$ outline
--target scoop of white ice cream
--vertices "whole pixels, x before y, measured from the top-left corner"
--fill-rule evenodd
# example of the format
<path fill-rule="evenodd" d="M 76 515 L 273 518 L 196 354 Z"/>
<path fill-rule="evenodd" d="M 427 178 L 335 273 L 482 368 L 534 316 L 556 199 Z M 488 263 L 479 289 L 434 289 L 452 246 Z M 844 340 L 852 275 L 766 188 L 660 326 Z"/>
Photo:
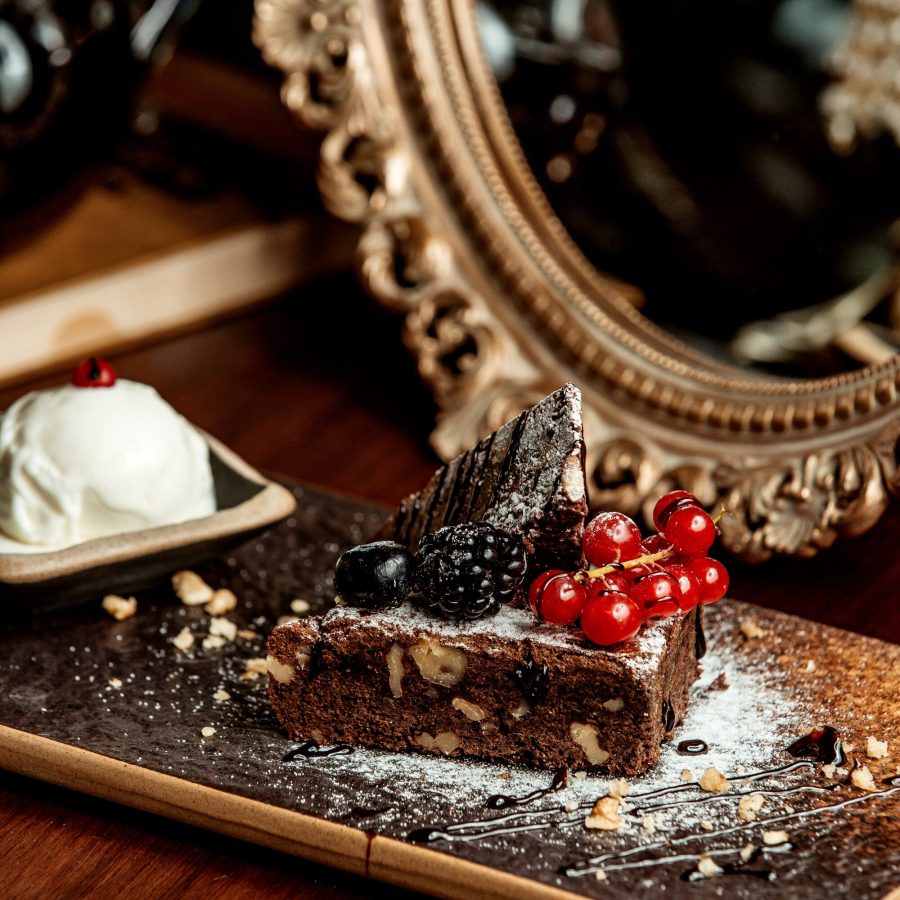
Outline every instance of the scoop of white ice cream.
<path fill-rule="evenodd" d="M 119 379 L 113 387 L 83 388 L 69 385 L 22 396 L 0 420 L 0 530 L 15 541 L 55 549 L 102 536 L 185 521 L 211 514 L 216 508 L 207 444 L 192 426 L 147 385 Z"/>

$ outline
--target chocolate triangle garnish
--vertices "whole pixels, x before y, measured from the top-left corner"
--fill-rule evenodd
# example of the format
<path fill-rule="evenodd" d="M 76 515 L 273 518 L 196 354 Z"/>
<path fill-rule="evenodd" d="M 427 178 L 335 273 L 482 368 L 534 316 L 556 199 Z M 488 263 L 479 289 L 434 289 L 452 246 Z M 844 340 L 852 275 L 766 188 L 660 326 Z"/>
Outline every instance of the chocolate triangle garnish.
<path fill-rule="evenodd" d="M 381 528 L 378 538 L 399 541 L 415 552 L 423 536 L 447 525 L 483 521 L 521 535 L 534 562 L 542 567 L 575 568 L 581 564 L 581 537 L 588 508 L 585 478 L 584 447 L 580 390 L 569 383 L 439 469 L 422 490 L 404 499 L 395 515 Z"/>

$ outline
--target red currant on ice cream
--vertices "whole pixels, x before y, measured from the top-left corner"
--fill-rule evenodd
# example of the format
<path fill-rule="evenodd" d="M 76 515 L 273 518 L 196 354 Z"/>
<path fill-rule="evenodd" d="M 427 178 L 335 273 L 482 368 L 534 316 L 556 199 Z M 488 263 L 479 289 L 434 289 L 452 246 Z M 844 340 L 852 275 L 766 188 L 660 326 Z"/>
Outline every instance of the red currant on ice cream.
<path fill-rule="evenodd" d="M 686 566 L 696 578 L 700 587 L 700 603 L 705 604 L 714 602 L 724 597 L 728 589 L 729 583 L 728 573 L 724 565 L 716 560 L 708 558 L 690 560 Z"/>
<path fill-rule="evenodd" d="M 636 603 L 645 618 L 657 618 L 675 615 L 679 612 L 681 595 L 677 579 L 664 570 L 648 574 L 636 579 L 631 589 L 630 595 L 632 600 Z"/>
<path fill-rule="evenodd" d="M 577 621 L 585 602 L 586 596 L 584 587 L 569 573 L 559 570 L 551 570 L 538 576 L 532 583 L 529 590 L 529 603 L 536 618 L 556 625 L 568 625 Z"/>
<path fill-rule="evenodd" d="M 601 512 L 590 521 L 585 528 L 583 538 L 583 547 L 585 555 L 589 562 L 596 566 L 602 566 L 610 563 L 633 559 L 640 555 L 642 538 L 639 528 L 632 519 L 620 512 Z"/>
<path fill-rule="evenodd" d="M 636 604 L 624 593 L 617 591 L 602 591 L 589 599 L 585 604 L 581 614 L 581 627 L 586 637 L 595 644 L 605 646 L 616 644 L 634 637 L 640 629 L 642 622 L 641 614 Z"/>
<path fill-rule="evenodd" d="M 674 510 L 668 518 L 664 533 L 676 550 L 690 557 L 704 557 L 716 537 L 716 527 L 712 519 L 706 511 L 696 506 L 685 506 Z"/>
<path fill-rule="evenodd" d="M 71 382 L 75 387 L 84 388 L 106 388 L 114 386 L 117 380 L 117 375 L 113 366 L 103 359 L 98 357 L 89 357 L 74 368 L 71 377 Z"/>
<path fill-rule="evenodd" d="M 653 523 L 659 532 L 663 532 L 669 517 L 674 510 L 686 506 L 700 506 L 699 502 L 695 496 L 689 492 L 682 490 L 675 490 L 665 494 L 656 502 L 653 512 Z"/>

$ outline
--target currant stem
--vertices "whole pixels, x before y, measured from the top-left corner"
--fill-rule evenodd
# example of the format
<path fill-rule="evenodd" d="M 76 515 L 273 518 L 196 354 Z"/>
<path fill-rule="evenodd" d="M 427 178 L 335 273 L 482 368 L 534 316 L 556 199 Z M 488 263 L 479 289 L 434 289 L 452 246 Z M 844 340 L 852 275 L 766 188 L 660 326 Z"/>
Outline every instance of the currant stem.
<path fill-rule="evenodd" d="M 726 515 L 730 512 L 723 503 L 720 506 L 719 512 L 717 514 L 713 519 L 714 525 L 718 525 L 719 521 Z"/>
<path fill-rule="evenodd" d="M 589 579 L 595 579 L 614 572 L 633 568 L 643 565 L 651 564 L 670 557 L 674 555 L 674 547 L 659 552 L 642 556 L 619 563 L 610 564 L 600 568 L 585 570 L 580 570 L 574 574 L 575 580 L 580 582 Z"/>

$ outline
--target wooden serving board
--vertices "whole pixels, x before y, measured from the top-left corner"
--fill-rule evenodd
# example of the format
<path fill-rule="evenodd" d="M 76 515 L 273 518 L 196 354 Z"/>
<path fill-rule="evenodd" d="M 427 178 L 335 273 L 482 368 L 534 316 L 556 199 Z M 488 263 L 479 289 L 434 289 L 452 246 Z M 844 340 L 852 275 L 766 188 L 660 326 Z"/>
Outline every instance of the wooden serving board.
<path fill-rule="evenodd" d="M 664 745 L 659 767 L 633 784 L 621 831 L 588 831 L 582 821 L 593 802 L 607 791 L 608 779 L 571 777 L 568 787 L 513 810 L 492 811 L 484 803 L 491 794 L 523 795 L 549 785 L 552 773 L 516 770 L 459 759 L 362 751 L 325 757 L 284 759 L 296 746 L 284 737 L 267 706 L 264 678 L 244 679 L 247 659 L 264 657 L 264 636 L 293 599 L 305 599 L 316 612 L 331 603 L 330 570 L 342 548 L 366 539 L 384 512 L 347 498 L 297 487 L 298 511 L 290 520 L 233 554 L 199 570 L 211 585 L 232 587 L 240 601 L 231 618 L 244 633 L 220 649 L 201 646 L 211 618 L 201 608 L 184 608 L 166 586 L 139 595 L 138 615 L 118 624 L 94 606 L 41 616 L 8 608 L 0 636 L 0 767 L 382 880 L 446 897 L 659 896 L 814 897 L 882 898 L 900 883 L 900 783 L 888 784 L 900 763 L 900 648 L 745 604 L 724 602 L 705 611 L 709 650 L 678 740 L 697 739 L 709 744 L 703 755 L 680 756 L 675 743 Z M 868 794 L 812 763 L 742 783 L 737 776 L 770 771 L 796 761 L 783 748 L 817 723 L 833 725 L 855 749 L 848 755 L 872 771 L 877 791 Z M 713 765 L 731 779 L 727 794 L 708 794 L 689 782 Z M 739 797 L 754 792 L 765 797 L 756 822 L 738 817 Z M 695 881 L 699 853 L 707 852 L 727 873 Z M 187 626 L 198 639 L 192 650 L 177 650 L 171 639 Z M 888 742 L 887 758 L 866 758 L 867 736 Z M 788 841 L 767 848 L 761 835 L 786 830 Z M 750 618 L 766 634 L 747 639 L 739 624 Z M 747 844 L 764 848 L 743 865 L 737 852 Z M 446 836 L 426 844 L 409 836 L 421 830 Z"/>

